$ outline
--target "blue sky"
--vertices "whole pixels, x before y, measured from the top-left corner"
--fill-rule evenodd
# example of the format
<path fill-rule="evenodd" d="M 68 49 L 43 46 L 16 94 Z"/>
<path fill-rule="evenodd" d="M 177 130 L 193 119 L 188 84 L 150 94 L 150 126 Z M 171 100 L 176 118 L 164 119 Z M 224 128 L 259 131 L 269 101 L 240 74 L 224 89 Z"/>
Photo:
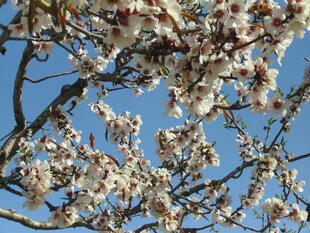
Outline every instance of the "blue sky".
<path fill-rule="evenodd" d="M 116 115 L 129 110 L 133 115 L 141 114 L 143 122 L 139 138 L 143 141 L 141 147 L 145 152 L 146 158 L 152 160 L 156 166 L 158 162 L 158 157 L 155 152 L 156 148 L 154 140 L 154 134 L 158 128 L 169 128 L 181 124 L 185 119 L 176 119 L 163 116 L 164 111 L 163 102 L 168 100 L 164 82 L 156 90 L 148 92 L 137 98 L 131 96 L 131 91 L 121 91 L 111 92 L 106 101 L 112 107 Z M 16 41 L 5 43 L 8 53 L 4 56 L 0 55 L 1 79 L 0 102 L 0 137 L 8 133 L 15 125 L 12 108 L 12 90 L 17 67 L 25 42 Z M 215 148 L 221 159 L 221 168 L 207 168 L 204 178 L 217 179 L 222 177 L 239 164 L 239 158 L 237 152 L 237 146 L 235 142 L 236 132 L 224 130 L 221 126 L 224 120 L 221 116 L 215 123 L 205 125 L 208 142 L 217 141 Z M 26 83 L 25 87 L 23 104 L 27 120 L 32 121 L 48 104 L 59 92 L 60 88 L 65 84 L 72 83 L 77 79 L 76 75 L 56 78 L 37 84 Z M 290 86 L 301 82 L 306 63 L 303 57 L 310 57 L 310 36 L 308 32 L 303 40 L 295 39 L 292 45 L 287 51 L 280 68 L 275 62 L 273 66 L 281 71 L 278 77 L 278 86 L 284 90 L 288 90 Z M 90 111 L 86 103 L 96 100 L 94 92 L 89 94 L 89 98 L 74 112 L 73 125 L 84 132 L 85 143 L 91 131 L 96 135 L 96 146 L 105 152 L 112 154 L 117 152 L 114 147 L 105 142 L 103 122 L 97 119 Z M 310 149 L 310 126 L 309 122 L 310 106 L 306 105 L 302 107 L 302 112 L 292 124 L 292 133 L 287 136 L 287 150 L 298 155 L 309 153 Z M 57 47 L 51 55 L 48 63 L 32 63 L 29 68 L 28 76 L 35 79 L 56 73 L 74 70 L 64 52 Z M 24 198 L 13 197 L 0 189 L 0 208 L 12 208 L 21 213 L 27 214 L 37 220 L 46 220 L 49 215 L 45 207 L 37 211 L 29 212 L 21 208 Z M 246 110 L 240 113 L 249 127 L 248 131 L 252 136 L 256 134 L 263 136 L 263 123 L 271 116 L 263 116 L 256 114 L 248 114 Z M 0 233 L 19 232 L 27 233 L 34 232 L 40 233 L 45 231 L 37 231 L 26 228 L 16 223 L 0 219 Z M 247 186 L 250 182 L 249 178 L 245 177 L 238 180 L 230 181 L 233 197 L 237 200 L 238 194 L 244 193 Z M 297 181 L 302 179 L 310 183 L 310 174 L 308 170 L 309 159 L 292 163 L 289 167 L 295 167 L 300 171 Z M 5 7 L 0 9 L 0 22 L 7 23 L 13 14 Z M 266 197 L 270 197 L 278 191 L 276 185 L 271 185 L 266 191 Z M 61 233 L 77 231 L 82 233 L 91 232 L 80 228 L 78 230 L 70 229 L 56 231 Z M 310 200 L 310 185 L 305 188 L 304 197 Z M 224 229 L 220 232 L 240 232 L 239 227 L 235 230 Z M 134 225 L 144 224 L 143 218 Z M 258 224 L 251 220 L 246 220 L 250 224 Z M 273 136 L 277 131 L 272 131 Z M 133 229 L 133 225 L 128 225 Z"/>

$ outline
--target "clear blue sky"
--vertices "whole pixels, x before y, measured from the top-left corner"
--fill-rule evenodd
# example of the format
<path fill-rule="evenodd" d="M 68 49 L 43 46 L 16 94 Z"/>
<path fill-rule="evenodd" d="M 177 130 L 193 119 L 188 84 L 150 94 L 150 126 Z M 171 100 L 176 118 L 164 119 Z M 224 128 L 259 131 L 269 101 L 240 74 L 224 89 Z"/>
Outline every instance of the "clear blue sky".
<path fill-rule="evenodd" d="M 154 134 L 157 128 L 165 128 L 174 127 L 182 123 L 184 119 L 178 120 L 163 116 L 165 109 L 161 104 L 168 99 L 164 83 L 162 83 L 159 88 L 151 92 L 147 92 L 138 98 L 132 97 L 130 91 L 121 91 L 110 93 L 107 101 L 117 114 L 127 111 L 131 111 L 133 115 L 142 114 L 143 123 L 140 137 L 142 141 L 141 147 L 145 152 L 146 158 L 152 160 L 156 164 L 158 160 L 155 150 Z M 5 45 L 9 53 L 4 56 L 0 55 L 1 80 L 0 101 L 0 137 L 8 133 L 14 126 L 14 120 L 12 108 L 12 96 L 13 84 L 18 63 L 26 42 L 10 42 Z M 217 141 L 215 148 L 221 159 L 221 168 L 207 168 L 206 173 L 206 178 L 220 178 L 232 170 L 239 161 L 235 140 L 236 132 L 222 129 L 223 118 L 219 118 L 214 124 L 209 124 L 205 126 L 208 142 Z M 72 76 L 63 77 L 37 84 L 26 83 L 23 102 L 26 118 L 30 121 L 36 117 L 59 92 L 62 85 L 75 82 L 77 75 Z M 303 57 L 310 57 L 310 36 L 308 32 L 303 40 L 295 39 L 292 46 L 288 49 L 285 57 L 282 62 L 282 67 L 275 65 L 280 71 L 278 78 L 278 86 L 287 91 L 291 85 L 300 83 L 306 64 Z M 87 139 L 90 132 L 95 133 L 97 146 L 106 153 L 115 153 L 115 149 L 105 142 L 103 123 L 92 114 L 87 106 L 88 101 L 96 101 L 95 94 L 90 94 L 88 99 L 74 112 L 73 125 L 84 132 L 84 138 Z M 310 106 L 306 105 L 302 109 L 302 113 L 292 124 L 292 133 L 287 136 L 288 141 L 287 150 L 299 155 L 310 152 L 310 126 L 309 122 Z M 59 72 L 74 70 L 64 52 L 57 48 L 53 52 L 47 64 L 33 62 L 30 66 L 28 76 L 35 79 Z M 14 197 L 1 190 L 0 195 L 0 208 L 13 208 L 19 212 L 24 213 L 38 220 L 46 220 L 49 214 L 45 208 L 30 213 L 21 207 L 24 198 Z M 242 115 L 249 127 L 249 131 L 253 137 L 254 134 L 262 135 L 262 124 L 269 116 L 248 114 L 243 110 Z M 296 167 L 299 171 L 298 180 L 305 179 L 309 184 L 305 189 L 304 197 L 310 200 L 310 175 L 308 169 L 309 159 L 293 163 L 290 167 Z M 0 219 L 0 233 L 21 232 L 26 233 L 35 232 L 40 233 L 45 231 L 37 231 L 26 228 L 16 223 Z M 235 199 L 246 190 L 246 185 L 250 183 L 249 178 L 243 178 L 231 182 L 231 193 Z M 5 7 L 0 9 L 0 22 L 9 22 L 12 13 Z M 266 197 L 271 197 L 277 190 L 274 185 L 266 190 Z M 82 233 L 90 231 L 79 228 L 78 230 L 70 229 L 56 231 L 62 233 L 67 233 L 75 231 Z M 240 227 L 235 230 L 224 229 L 220 232 L 241 232 Z M 248 224 L 253 224 L 252 220 L 247 220 Z M 143 218 L 137 225 L 143 224 Z"/>

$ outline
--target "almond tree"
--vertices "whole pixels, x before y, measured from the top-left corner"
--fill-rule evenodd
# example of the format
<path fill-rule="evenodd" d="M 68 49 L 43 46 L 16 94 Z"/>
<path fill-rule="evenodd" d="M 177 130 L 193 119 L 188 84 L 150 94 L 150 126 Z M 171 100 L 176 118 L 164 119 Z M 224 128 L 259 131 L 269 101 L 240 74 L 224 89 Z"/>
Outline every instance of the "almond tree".
<path fill-rule="evenodd" d="M 13 96 L 13 108 L 16 125 L 9 134 L 4 136 L 0 152 L 0 186 L 2 193 L 25 197 L 24 207 L 31 211 L 47 205 L 51 216 L 44 222 L 37 221 L 12 210 L 0 209 L 0 217 L 23 224 L 29 228 L 47 230 L 76 227 L 83 227 L 99 232 L 196 232 L 215 231 L 224 227 L 236 228 L 257 232 L 290 232 L 280 224 L 294 221 L 299 233 L 308 219 L 309 202 L 302 194 L 305 181 L 297 180 L 297 170 L 288 168 L 289 163 L 308 158 L 310 154 L 295 156 L 286 149 L 285 134 L 291 131 L 290 125 L 300 112 L 300 107 L 309 101 L 310 66 L 305 68 L 304 76 L 289 93 L 283 93 L 277 86 L 278 70 L 272 67 L 274 62 L 280 63 L 294 37 L 303 38 L 305 31 L 310 29 L 310 2 L 306 0 L 288 0 L 284 2 L 271 0 L 68 0 L 11 0 L 0 0 L 0 8 L 10 4 L 17 13 L 8 25 L 1 24 L 0 49 L 2 56 L 6 56 L 6 43 L 10 41 L 25 41 L 25 47 L 15 78 Z M 133 116 L 125 108 L 123 113 L 117 115 L 105 100 L 116 91 L 129 89 L 136 97 L 145 91 L 156 89 L 160 82 L 165 82 L 169 94 L 165 103 L 167 117 L 184 118 L 184 123 L 169 129 L 158 129 L 155 136 L 157 152 L 162 164 L 153 163 L 143 152 L 139 135 L 143 116 Z M 205 169 L 210 166 L 220 166 L 220 157 L 217 153 L 215 143 L 208 142 L 205 134 L 204 125 L 218 120 L 222 115 L 225 120 L 224 128 L 235 131 L 237 144 L 241 148 L 236 159 L 241 163 L 229 171 L 223 171 L 222 176 L 215 180 L 208 179 Z M 32 121 L 26 118 L 23 111 L 22 96 L 25 82 L 37 83 L 72 74 L 79 75 L 74 83 L 63 86 L 58 96 Z M 107 140 L 118 149 L 118 154 L 109 154 L 98 149 L 95 135 L 84 135 L 72 126 L 72 116 L 80 104 L 88 104 L 90 110 L 104 122 Z M 47 62 L 60 51 L 66 52 L 74 70 L 34 79 L 27 76 L 28 64 L 38 62 Z M 266 135 L 263 139 L 249 134 L 242 119 L 236 116 L 241 110 L 266 116 L 267 124 L 264 128 Z M 239 200 L 232 201 L 230 180 L 241 178 L 245 170 L 251 170 L 251 182 L 246 193 L 240 193 Z M 259 208 L 263 214 L 260 218 L 262 228 L 256 228 L 242 223 L 247 214 Z M 275 180 L 281 188 L 281 193 L 273 196 L 264 193 L 268 180 Z M 58 202 L 48 200 L 56 192 L 65 193 L 66 198 Z M 130 231 L 132 221 L 140 221 L 143 216 L 145 223 Z M 84 101 L 89 92 L 97 92 L 98 99 Z M 271 132 L 277 120 L 281 127 L 272 138 Z M 190 227 L 187 222 L 193 218 L 201 222 Z M 229 93 L 225 92 L 224 85 L 234 89 Z M 87 138 L 88 144 L 81 144 L 81 137 Z"/>

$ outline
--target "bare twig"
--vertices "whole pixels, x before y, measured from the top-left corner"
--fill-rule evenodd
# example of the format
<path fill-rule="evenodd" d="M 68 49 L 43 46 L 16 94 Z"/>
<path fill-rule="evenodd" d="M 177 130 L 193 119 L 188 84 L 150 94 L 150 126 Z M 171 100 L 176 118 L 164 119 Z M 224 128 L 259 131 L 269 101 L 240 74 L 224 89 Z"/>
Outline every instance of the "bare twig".
<path fill-rule="evenodd" d="M 0 35 L 0 51 L 5 50 L 5 48 L 3 46 L 4 43 L 9 39 L 11 31 L 7 29 Z M 11 21 L 10 24 L 15 24 L 19 22 L 22 15 L 22 13 L 20 10 L 14 17 Z"/>
<path fill-rule="evenodd" d="M 233 104 L 229 106 L 215 105 L 212 107 L 218 108 L 224 110 L 239 110 L 250 107 L 253 104 L 247 104 L 243 105 L 237 104 Z"/>
<path fill-rule="evenodd" d="M 310 157 L 310 153 L 302 155 L 301 155 L 294 158 L 288 160 L 289 162 L 293 162 L 306 158 Z"/>
<path fill-rule="evenodd" d="M 90 32 L 89 31 L 84 29 L 73 23 L 69 21 L 67 21 L 67 25 L 68 25 L 77 31 L 82 33 L 87 36 L 89 36 L 91 38 L 100 39 L 98 40 L 102 40 L 105 38 L 101 36 Z"/>
<path fill-rule="evenodd" d="M 24 77 L 24 80 L 26 80 L 32 83 L 38 83 L 52 78 L 57 77 L 68 75 L 73 74 L 79 72 L 76 70 L 73 71 L 60 73 L 44 77 L 45 78 L 41 78 L 37 80 L 33 80 L 27 77 Z"/>
<path fill-rule="evenodd" d="M 54 41 L 60 38 L 60 35 L 59 37 L 45 38 L 28 37 L 21 37 L 23 38 L 17 37 L 9 37 L 8 40 L 17 41 L 29 41 L 44 42 L 49 42 Z"/>
<path fill-rule="evenodd" d="M 75 57 L 75 58 L 80 59 L 75 52 L 71 50 L 61 43 L 56 41 L 55 42 L 55 43 L 69 53 Z"/>
<path fill-rule="evenodd" d="M 4 189 L 7 190 L 7 191 L 19 196 L 23 196 L 24 195 L 20 192 L 8 186 L 4 186 Z"/>
<path fill-rule="evenodd" d="M 0 137 L 0 141 L 2 141 L 6 138 L 8 137 L 13 133 L 14 129 L 12 130 L 7 134 L 1 138 Z"/>
<path fill-rule="evenodd" d="M 278 139 L 284 130 L 287 123 L 288 122 L 284 122 L 281 127 L 277 134 L 276 135 L 268 148 L 267 147 L 266 153 L 269 153 L 272 148 L 275 144 Z"/>
<path fill-rule="evenodd" d="M 254 43 L 255 43 L 260 40 L 269 35 L 266 33 L 262 35 L 261 35 L 254 39 L 250 41 L 239 46 L 233 48 L 228 51 L 227 50 L 228 54 L 234 53 L 233 52 L 244 48 Z"/>

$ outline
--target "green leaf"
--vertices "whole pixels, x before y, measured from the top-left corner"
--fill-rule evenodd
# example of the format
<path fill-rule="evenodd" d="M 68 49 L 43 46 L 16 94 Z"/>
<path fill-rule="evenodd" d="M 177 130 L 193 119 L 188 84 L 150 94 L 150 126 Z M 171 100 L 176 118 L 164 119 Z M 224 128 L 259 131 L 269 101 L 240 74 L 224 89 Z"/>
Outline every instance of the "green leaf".
<path fill-rule="evenodd" d="M 272 117 L 270 118 L 269 118 L 268 122 L 268 126 L 270 126 L 276 122 L 277 120 Z"/>
<path fill-rule="evenodd" d="M 222 183 L 221 181 L 215 181 L 214 180 L 213 185 L 215 188 L 219 188 Z"/>
<path fill-rule="evenodd" d="M 213 141 L 210 146 L 210 148 L 212 148 L 216 145 L 216 141 Z"/>
<path fill-rule="evenodd" d="M 53 105 L 50 105 L 49 108 L 48 106 L 46 110 L 51 113 L 53 112 Z"/>
<path fill-rule="evenodd" d="M 296 86 L 294 85 L 293 85 L 290 87 L 290 91 L 291 93 L 295 90 Z"/>
<path fill-rule="evenodd" d="M 310 58 L 303 58 L 309 63 L 310 63 Z"/>
<path fill-rule="evenodd" d="M 166 76 L 170 75 L 169 74 L 169 71 L 167 67 L 163 66 L 161 68 L 162 73 Z"/>
<path fill-rule="evenodd" d="M 284 93 L 280 88 L 277 88 L 277 90 L 281 97 L 285 94 Z"/>

